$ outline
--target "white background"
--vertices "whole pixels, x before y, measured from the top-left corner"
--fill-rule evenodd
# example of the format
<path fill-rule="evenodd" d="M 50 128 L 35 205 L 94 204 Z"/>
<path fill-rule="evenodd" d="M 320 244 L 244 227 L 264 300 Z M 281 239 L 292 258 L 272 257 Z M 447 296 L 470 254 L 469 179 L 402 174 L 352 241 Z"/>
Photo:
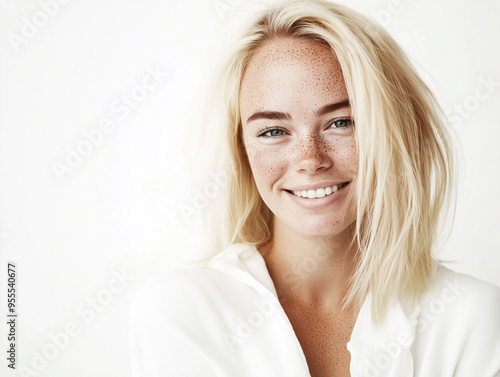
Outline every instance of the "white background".
<path fill-rule="evenodd" d="M 181 204 L 191 206 L 197 187 L 186 187 L 182 143 L 193 97 L 202 75 L 201 53 L 207 48 L 212 32 L 230 19 L 230 12 L 246 1 L 238 0 L 145 0 L 72 0 L 51 9 L 41 6 L 55 1 L 1 0 L 0 93 L 0 153 L 1 347 L 3 356 L 6 346 L 6 261 L 15 261 L 18 271 L 18 334 L 17 363 L 33 370 L 38 376 L 129 376 L 127 315 L 135 292 L 154 274 L 186 257 L 188 245 L 197 239 L 195 215 L 186 220 L 178 209 Z M 454 229 L 440 256 L 457 262 L 451 267 L 500 285 L 500 195 L 500 109 L 500 3 L 495 0 L 441 0 L 361 1 L 341 1 L 379 20 L 406 49 L 448 113 L 462 146 L 458 204 Z M 89 132 L 108 118 L 115 128 L 60 180 L 53 167 L 55 161 L 64 165 L 69 149 L 75 149 L 85 138 L 83 131 Z M 112 109 L 114 103 L 134 91 L 139 99 L 127 114 Z M 151 70 L 165 72 L 156 88 L 144 91 L 138 88 Z M 0 361 L 1 375 L 8 370 L 4 355 Z M 27 31 L 26 21 L 40 25 Z M 60 335 L 69 325 L 71 337 Z M 120 282 L 115 275 L 125 275 Z M 489 88 L 483 82 L 492 82 Z"/>

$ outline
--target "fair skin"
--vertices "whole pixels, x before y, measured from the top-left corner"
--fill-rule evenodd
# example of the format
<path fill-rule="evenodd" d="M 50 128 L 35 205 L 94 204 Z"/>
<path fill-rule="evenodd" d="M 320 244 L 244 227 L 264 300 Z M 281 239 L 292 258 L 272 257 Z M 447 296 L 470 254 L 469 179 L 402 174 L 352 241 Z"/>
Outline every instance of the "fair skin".
<path fill-rule="evenodd" d="M 358 162 L 354 130 L 348 96 L 339 62 L 330 50 L 316 42 L 303 39 L 282 38 L 265 42 L 252 58 L 242 80 L 240 94 L 240 110 L 244 143 L 256 185 L 263 200 L 273 213 L 274 230 L 272 239 L 260 249 L 279 295 L 280 300 L 301 345 L 313 377 L 334 376 L 349 376 L 350 355 L 346 347 L 359 311 L 351 306 L 342 310 L 343 302 L 353 270 L 355 250 L 350 247 L 355 219 L 353 194 Z"/>

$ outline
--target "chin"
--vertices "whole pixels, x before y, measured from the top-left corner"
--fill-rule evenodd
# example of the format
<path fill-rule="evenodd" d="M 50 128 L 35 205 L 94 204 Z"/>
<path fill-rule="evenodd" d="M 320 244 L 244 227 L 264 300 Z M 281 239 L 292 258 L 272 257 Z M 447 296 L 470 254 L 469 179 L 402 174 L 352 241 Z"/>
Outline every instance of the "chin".
<path fill-rule="evenodd" d="M 350 221 L 345 222 L 339 219 L 331 218 L 327 220 L 323 219 L 306 219 L 298 223 L 293 223 L 287 222 L 289 227 L 293 228 L 298 234 L 309 237 L 334 237 L 338 235 L 353 231 L 355 220 L 349 219 Z"/>

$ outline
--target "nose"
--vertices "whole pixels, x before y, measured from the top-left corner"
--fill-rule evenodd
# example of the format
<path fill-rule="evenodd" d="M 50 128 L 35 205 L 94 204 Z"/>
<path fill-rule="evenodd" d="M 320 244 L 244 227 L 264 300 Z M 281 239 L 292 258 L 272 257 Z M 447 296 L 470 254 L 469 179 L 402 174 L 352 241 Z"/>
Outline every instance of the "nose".
<path fill-rule="evenodd" d="M 317 135 L 313 134 L 314 135 L 308 135 L 300 140 L 296 146 L 295 166 L 297 170 L 312 174 L 322 169 L 327 169 L 332 165 L 332 161 L 328 154 L 328 147 L 325 140 L 321 138 Z"/>

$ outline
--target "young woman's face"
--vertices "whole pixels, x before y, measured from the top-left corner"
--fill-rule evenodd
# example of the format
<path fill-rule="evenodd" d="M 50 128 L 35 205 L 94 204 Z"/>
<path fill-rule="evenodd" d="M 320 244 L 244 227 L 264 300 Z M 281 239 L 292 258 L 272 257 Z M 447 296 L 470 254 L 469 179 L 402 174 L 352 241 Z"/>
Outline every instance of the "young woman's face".
<path fill-rule="evenodd" d="M 275 216 L 275 221 L 304 235 L 321 236 L 340 234 L 355 221 L 354 199 L 347 194 L 354 194 L 354 184 L 350 184 L 356 176 L 358 162 L 354 131 L 348 97 L 340 65 L 335 56 L 325 47 L 315 42 L 301 39 L 279 39 L 265 43 L 252 58 L 242 80 L 240 95 L 240 110 L 244 142 L 255 181 L 261 197 Z"/>

